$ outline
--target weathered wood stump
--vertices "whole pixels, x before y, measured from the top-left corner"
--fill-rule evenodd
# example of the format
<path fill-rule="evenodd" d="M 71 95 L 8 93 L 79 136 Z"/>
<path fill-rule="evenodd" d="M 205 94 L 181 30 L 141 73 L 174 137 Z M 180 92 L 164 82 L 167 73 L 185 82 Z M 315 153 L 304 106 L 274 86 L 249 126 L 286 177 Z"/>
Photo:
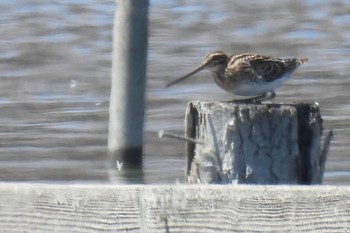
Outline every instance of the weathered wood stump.
<path fill-rule="evenodd" d="M 259 104 L 238 104 L 227 102 L 189 102 L 186 113 L 186 136 L 195 139 L 203 143 L 187 143 L 187 175 L 189 183 L 217 183 L 221 184 L 230 183 L 259 184 L 321 184 L 323 175 L 328 145 L 325 150 L 321 150 L 322 124 L 322 118 L 317 104 L 279 104 L 275 103 Z"/>

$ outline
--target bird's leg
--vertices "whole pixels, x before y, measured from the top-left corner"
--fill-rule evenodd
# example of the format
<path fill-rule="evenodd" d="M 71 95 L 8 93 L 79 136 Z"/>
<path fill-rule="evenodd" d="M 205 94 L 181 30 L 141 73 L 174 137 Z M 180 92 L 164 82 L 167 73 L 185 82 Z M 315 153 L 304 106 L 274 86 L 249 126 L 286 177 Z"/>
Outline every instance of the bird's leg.
<path fill-rule="evenodd" d="M 252 103 L 257 104 L 261 103 L 261 98 L 265 97 L 265 95 L 260 95 L 262 96 L 251 97 L 253 98 L 240 99 L 236 99 L 229 101 L 223 101 L 225 102 L 232 103 L 243 104 L 247 104 Z"/>
<path fill-rule="evenodd" d="M 269 92 L 268 92 L 262 95 L 257 97 L 258 98 L 257 100 L 261 102 L 262 101 L 274 99 L 276 96 L 275 92 L 271 91 Z"/>
<path fill-rule="evenodd" d="M 262 95 L 249 98 L 243 99 L 238 99 L 230 101 L 227 102 L 240 103 L 252 103 L 259 104 L 262 102 L 260 101 L 270 100 L 276 97 L 276 96 L 275 92 L 267 92 Z"/>

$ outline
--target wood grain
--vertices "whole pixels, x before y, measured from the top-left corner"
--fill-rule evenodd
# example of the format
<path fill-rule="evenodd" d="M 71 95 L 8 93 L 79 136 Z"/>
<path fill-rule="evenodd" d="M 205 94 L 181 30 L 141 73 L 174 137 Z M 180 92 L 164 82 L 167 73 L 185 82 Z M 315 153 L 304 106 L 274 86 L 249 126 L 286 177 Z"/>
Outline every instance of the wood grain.
<path fill-rule="evenodd" d="M 2 232 L 172 232 L 311 232 L 350 232 L 350 188 L 341 186 L 266 186 L 234 185 L 223 186 L 213 185 L 140 186 L 94 185 L 55 185 L 2 183 L 0 187 L 0 228 Z"/>
<path fill-rule="evenodd" d="M 251 104 L 228 102 L 193 101 L 189 103 L 186 112 L 186 136 L 202 142 L 202 144 L 187 142 L 187 177 L 189 183 L 225 184 L 229 183 L 250 184 L 322 184 L 323 170 L 322 166 L 326 159 L 326 154 L 321 153 L 322 120 L 319 108 L 316 104 L 292 103 L 273 103 Z"/>

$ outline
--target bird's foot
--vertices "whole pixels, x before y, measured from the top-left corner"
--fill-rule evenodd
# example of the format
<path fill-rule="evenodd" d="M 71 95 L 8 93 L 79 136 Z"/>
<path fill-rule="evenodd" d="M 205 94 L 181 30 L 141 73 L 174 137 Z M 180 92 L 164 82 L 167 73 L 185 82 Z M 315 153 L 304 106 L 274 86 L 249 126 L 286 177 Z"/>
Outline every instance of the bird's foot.
<path fill-rule="evenodd" d="M 240 104 L 261 104 L 261 100 L 254 98 L 247 98 L 245 99 L 236 99 L 229 101 L 224 101 L 226 102 Z"/>
<path fill-rule="evenodd" d="M 268 92 L 262 95 L 249 98 L 243 99 L 237 99 L 230 101 L 226 101 L 230 103 L 234 103 L 255 104 L 261 104 L 262 101 L 270 100 L 275 98 L 276 94 L 273 92 Z"/>

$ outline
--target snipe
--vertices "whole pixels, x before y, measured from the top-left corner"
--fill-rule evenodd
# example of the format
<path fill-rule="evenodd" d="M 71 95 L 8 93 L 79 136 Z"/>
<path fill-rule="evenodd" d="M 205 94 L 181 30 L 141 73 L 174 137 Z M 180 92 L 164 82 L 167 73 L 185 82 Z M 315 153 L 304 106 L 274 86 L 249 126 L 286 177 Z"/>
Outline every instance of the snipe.
<path fill-rule="evenodd" d="M 257 101 L 275 98 L 275 89 L 279 87 L 290 78 L 292 73 L 302 64 L 306 63 L 308 59 L 304 58 L 300 59 L 296 58 L 290 58 L 284 59 L 274 58 L 262 55 L 246 53 L 238 55 L 227 56 L 226 54 L 220 51 L 216 51 L 207 54 L 204 58 L 202 64 L 197 68 L 191 72 L 167 84 L 166 88 L 182 81 L 200 71 L 207 68 L 212 74 L 217 85 L 224 90 L 233 94 L 243 96 L 255 96 L 242 101 Z"/>

